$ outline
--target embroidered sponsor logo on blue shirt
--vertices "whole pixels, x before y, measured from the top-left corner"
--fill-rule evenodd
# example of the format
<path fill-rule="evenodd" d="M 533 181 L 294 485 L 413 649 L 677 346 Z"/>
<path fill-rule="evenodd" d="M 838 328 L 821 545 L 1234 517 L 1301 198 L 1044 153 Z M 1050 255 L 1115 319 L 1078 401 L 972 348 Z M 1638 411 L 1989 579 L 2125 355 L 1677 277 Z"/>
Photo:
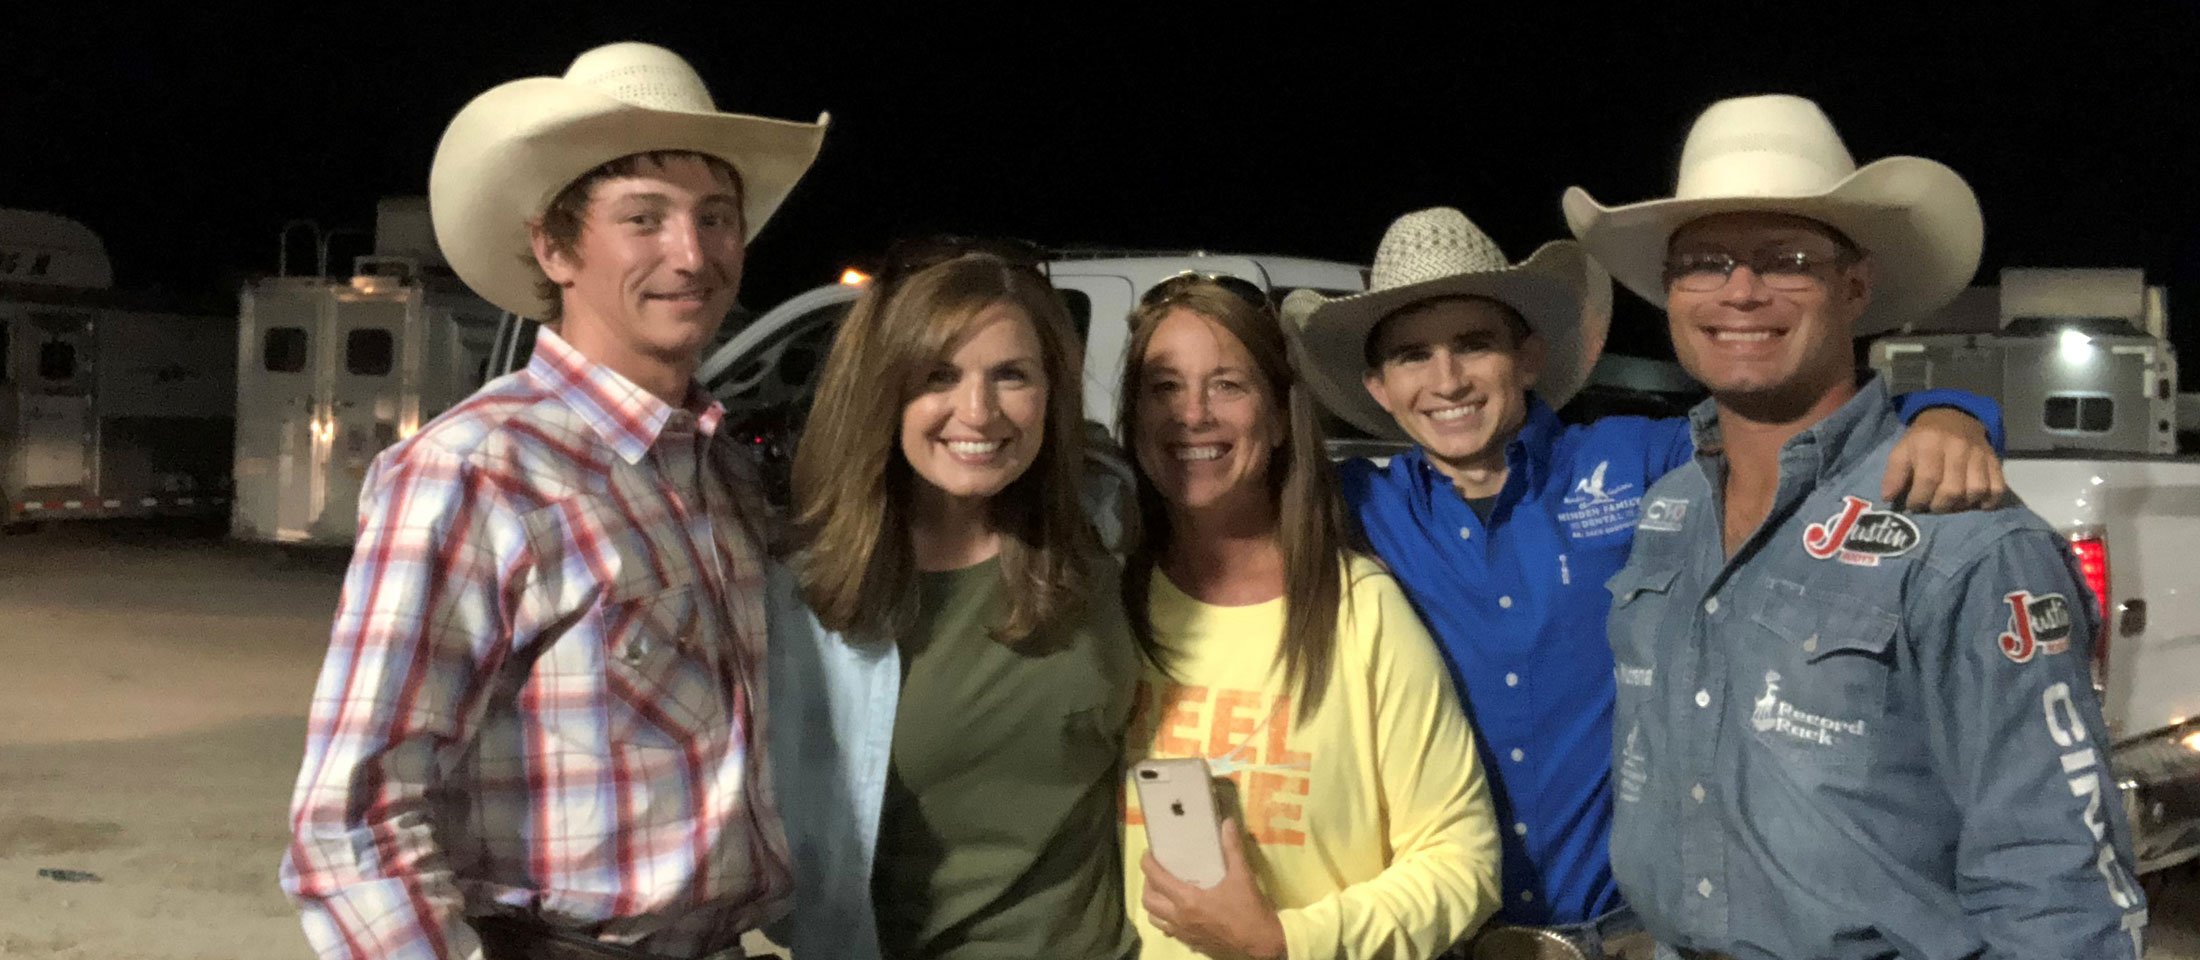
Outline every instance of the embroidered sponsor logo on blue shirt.
<path fill-rule="evenodd" d="M 1920 530 L 1913 521 L 1897 513 L 1869 510 L 1870 502 L 1856 496 L 1845 496 L 1841 511 L 1824 522 L 1811 524 L 1804 531 L 1803 544 L 1808 555 L 1816 559 L 1838 558 L 1843 562 L 1861 566 L 1877 566 L 1881 558 L 1901 555 L 1916 547 L 1921 540 Z"/>
<path fill-rule="evenodd" d="M 1681 532 L 1689 500 L 1660 497 L 1652 500 L 1642 512 L 1639 529 L 1644 531 Z"/>
<path fill-rule="evenodd" d="M 1999 650 L 2014 662 L 2025 663 L 2042 654 L 2061 654 L 2069 648 L 2072 622 L 2067 600 L 2061 593 L 2034 596 L 2029 591 L 2019 590 L 2008 593 L 2004 599 L 2011 609 L 2008 631 L 1999 634 Z"/>
<path fill-rule="evenodd" d="M 1617 798 L 1620 802 L 1631 803 L 1639 802 L 1648 778 L 1648 758 L 1640 743 L 1641 735 L 1640 723 L 1638 722 L 1629 728 L 1622 750 L 1622 763 L 1617 779 Z"/>
<path fill-rule="evenodd" d="M 1778 696 L 1781 675 L 1775 670 L 1765 673 L 1766 690 L 1753 704 L 1752 725 L 1759 732 L 1778 732 L 1796 740 L 1828 746 L 1837 742 L 1836 738 L 1865 735 L 1867 725 L 1861 720 L 1845 720 L 1813 714 L 1800 710 Z"/>
<path fill-rule="evenodd" d="M 1558 514 L 1558 520 L 1565 525 L 1571 539 L 1587 539 L 1623 533 L 1635 527 L 1641 500 L 1640 492 L 1632 496 L 1621 496 L 1638 488 L 1633 484 L 1623 484 L 1607 490 L 1605 478 L 1609 467 L 1609 460 L 1600 461 L 1590 476 L 1579 479 L 1570 494 L 1562 499 L 1568 509 Z"/>

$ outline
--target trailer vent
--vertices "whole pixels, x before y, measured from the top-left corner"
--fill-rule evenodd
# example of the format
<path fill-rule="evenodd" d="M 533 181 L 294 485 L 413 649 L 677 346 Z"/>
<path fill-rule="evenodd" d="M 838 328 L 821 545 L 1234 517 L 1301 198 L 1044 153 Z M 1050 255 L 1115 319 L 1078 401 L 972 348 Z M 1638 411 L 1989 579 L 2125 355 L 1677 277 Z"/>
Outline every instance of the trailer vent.
<path fill-rule="evenodd" d="M 394 340 L 390 331 L 370 328 L 350 331 L 346 339 L 346 369 L 351 375 L 366 376 L 386 376 L 392 371 L 394 356 Z"/>
<path fill-rule="evenodd" d="M 1900 394 L 1930 389 L 1931 361 L 1922 353 L 1912 353 L 1904 352 L 1892 357 L 1889 389 L 1891 393 Z"/>
<path fill-rule="evenodd" d="M 66 341 L 54 340 L 41 345 L 38 356 L 38 373 L 41 378 L 53 381 L 72 380 L 76 376 L 77 360 L 75 345 Z"/>
<path fill-rule="evenodd" d="M 2050 395 L 2044 403 L 2044 426 L 2050 430 L 2091 433 L 2106 433 L 2112 429 L 2114 422 L 2114 399 L 2096 395 Z"/>
<path fill-rule="evenodd" d="M 268 372 L 291 373 L 299 372 L 305 369 L 308 351 L 306 330 L 298 327 L 278 327 L 267 329 L 263 341 L 263 366 Z"/>

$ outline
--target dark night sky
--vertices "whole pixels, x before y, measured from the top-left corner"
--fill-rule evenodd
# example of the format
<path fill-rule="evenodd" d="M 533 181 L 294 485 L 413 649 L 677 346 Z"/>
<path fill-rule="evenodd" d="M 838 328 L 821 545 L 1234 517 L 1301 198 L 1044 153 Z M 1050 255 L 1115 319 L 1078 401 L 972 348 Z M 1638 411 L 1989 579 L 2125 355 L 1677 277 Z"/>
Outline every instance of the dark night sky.
<path fill-rule="evenodd" d="M 441 128 L 468 98 L 507 78 L 559 74 L 581 49 L 622 38 L 658 42 L 690 58 L 725 108 L 797 119 L 834 112 L 822 160 L 753 249 L 744 301 L 759 309 L 817 282 L 895 234 L 934 230 L 1012 234 L 1046 243 L 1278 252 L 1365 261 L 1390 218 L 1438 203 L 1462 207 L 1518 257 L 1564 232 L 1557 197 L 1577 182 L 1608 203 L 1668 195 L 1681 139 L 1696 112 L 1722 95 L 1794 91 L 1821 102 L 1860 161 L 1900 152 L 1939 158 L 1967 176 L 1983 199 L 1989 231 L 1982 281 L 2002 265 L 2141 266 L 2181 305 L 2200 305 L 2200 155 L 2189 133 L 2200 97 L 2200 5 L 2180 0 L 2013 14 L 2008 8 L 1878 11 L 1846 2 L 1645 5 L 1616 19 L 1579 4 L 1503 15 L 1463 2 L 1446 14 L 1337 5 L 1278 24 L 1255 6 L 1026 5 L 873 15 L 842 4 L 696 4 L 708 14 L 662 12 L 677 4 L 503 5 L 494 17 L 453 5 L 328 4 L 326 13 L 132 15 L 98 3 L 6 12 L 0 39 L 0 206 L 48 210 L 85 221 L 107 241 L 120 286 L 166 288 L 223 310 L 243 276 L 273 271 L 278 226 L 295 216 L 368 227 L 377 195 L 421 192 Z M 1625 295 L 1614 342 L 1625 348 L 1658 339 L 1651 312 Z M 2182 342 L 2188 389 L 2200 381 L 2200 324 L 2188 318 Z"/>

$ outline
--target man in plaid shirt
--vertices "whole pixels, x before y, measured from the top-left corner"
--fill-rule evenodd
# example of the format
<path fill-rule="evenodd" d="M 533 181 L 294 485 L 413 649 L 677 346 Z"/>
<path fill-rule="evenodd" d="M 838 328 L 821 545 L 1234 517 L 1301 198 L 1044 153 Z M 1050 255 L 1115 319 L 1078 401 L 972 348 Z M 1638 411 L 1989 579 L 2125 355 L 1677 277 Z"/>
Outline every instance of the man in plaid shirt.
<path fill-rule="evenodd" d="M 315 696 L 282 880 L 318 953 L 333 958 L 739 957 L 739 936 L 787 911 L 791 870 L 762 750 L 766 608 L 762 514 L 730 444 L 716 441 L 724 410 L 690 379 L 698 357 L 734 303 L 747 243 L 813 161 L 825 127 L 719 113 L 693 69 L 667 50 L 631 42 L 588 51 L 561 77 L 533 77 L 495 87 L 462 109 L 445 133 L 430 176 L 437 238 L 462 279 L 501 309 L 546 320 L 528 368 L 499 379 L 377 458 L 364 484 L 360 533 Z"/>

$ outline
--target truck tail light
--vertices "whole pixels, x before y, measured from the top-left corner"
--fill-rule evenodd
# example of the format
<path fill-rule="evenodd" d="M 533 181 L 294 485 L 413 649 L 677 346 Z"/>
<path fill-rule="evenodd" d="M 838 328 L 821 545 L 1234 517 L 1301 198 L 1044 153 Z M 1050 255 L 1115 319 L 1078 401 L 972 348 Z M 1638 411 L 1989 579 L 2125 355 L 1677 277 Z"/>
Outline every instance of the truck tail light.
<path fill-rule="evenodd" d="M 2105 682 L 2111 633 L 2109 626 L 2109 576 L 2110 562 L 2106 541 L 2099 533 L 2085 532 L 2071 536 L 2071 543 L 2077 557 L 2081 574 L 2096 603 L 2092 666 L 2095 688 L 2101 689 Z"/>

